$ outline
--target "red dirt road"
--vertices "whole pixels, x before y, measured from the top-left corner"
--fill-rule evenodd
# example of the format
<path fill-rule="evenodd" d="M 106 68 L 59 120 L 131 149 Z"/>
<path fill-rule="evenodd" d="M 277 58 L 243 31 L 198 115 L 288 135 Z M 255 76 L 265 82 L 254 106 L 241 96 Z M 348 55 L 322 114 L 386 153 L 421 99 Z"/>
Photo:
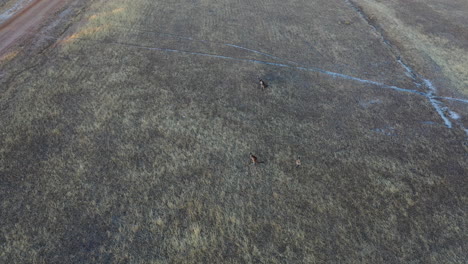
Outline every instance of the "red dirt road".
<path fill-rule="evenodd" d="M 66 0 L 36 0 L 25 7 L 20 11 L 2 24 L 0 24 L 0 54 L 2 54 L 19 40 L 28 34 L 40 28 L 40 26 L 47 17 L 52 14 L 60 8 L 66 3 Z"/>

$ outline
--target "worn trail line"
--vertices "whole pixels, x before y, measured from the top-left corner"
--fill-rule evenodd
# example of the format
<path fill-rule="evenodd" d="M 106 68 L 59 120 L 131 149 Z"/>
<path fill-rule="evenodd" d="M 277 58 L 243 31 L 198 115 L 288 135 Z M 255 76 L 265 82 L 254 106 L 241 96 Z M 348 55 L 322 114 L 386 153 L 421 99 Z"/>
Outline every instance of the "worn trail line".
<path fill-rule="evenodd" d="M 434 98 L 439 99 L 443 99 L 447 100 L 460 102 L 463 103 L 468 103 L 468 100 L 464 99 L 450 97 L 434 96 Z"/>
<path fill-rule="evenodd" d="M 107 44 L 123 46 L 149 50 L 173 53 L 178 53 L 209 57 L 214 58 L 260 64 L 273 66 L 320 73 L 336 78 L 344 79 L 375 86 L 386 89 L 391 89 L 396 91 L 410 93 L 425 96 L 434 107 L 437 112 L 441 117 L 447 127 L 452 129 L 452 124 L 448 117 L 445 116 L 443 109 L 444 107 L 440 101 L 436 100 L 436 98 L 441 98 L 434 95 L 435 88 L 430 81 L 425 79 L 424 85 L 429 88 L 429 92 L 425 93 L 420 91 L 389 85 L 383 83 L 334 72 L 324 70 L 319 68 L 296 66 L 286 64 L 250 59 L 244 59 L 221 55 L 190 51 L 156 47 L 139 45 L 137 44 L 121 42 L 113 42 L 98 40 L 87 38 L 73 38 L 76 40 L 81 40 L 95 42 L 103 44 Z M 445 99 L 458 101 L 468 103 L 468 100 L 447 97 Z M 41 36 L 58 41 L 62 39 L 49 36 L 41 35 Z M 275 56 L 271 55 L 276 58 L 281 59 Z M 242 48 L 244 47 L 236 46 Z"/>
<path fill-rule="evenodd" d="M 28 34 L 33 29 L 37 28 L 48 15 L 52 14 L 52 12 L 63 6 L 67 2 L 63 0 L 36 0 L 27 6 L 2 24 L 0 26 L 0 54 L 1 54 L 18 40 L 22 37 Z"/>
<path fill-rule="evenodd" d="M 252 49 L 233 44 L 227 43 L 221 41 L 203 40 L 176 34 L 164 32 L 148 30 L 149 29 L 131 28 L 127 27 L 118 25 L 113 25 L 113 27 L 120 28 L 132 31 L 136 31 L 149 33 L 181 39 L 198 42 L 206 43 L 210 43 L 222 45 L 239 49 L 251 52 L 271 58 L 279 61 L 286 62 L 296 65 L 299 68 L 309 69 L 313 69 L 319 72 L 327 74 L 332 76 L 345 78 L 349 79 L 350 78 L 357 81 L 364 82 L 380 86 L 382 85 L 389 88 L 405 92 L 411 92 L 416 93 L 427 96 L 427 93 L 421 92 L 415 90 L 405 89 L 394 86 L 387 85 L 377 82 L 358 78 L 316 68 L 311 67 L 307 67 L 296 62 L 269 54 L 267 53 Z M 401 66 L 405 69 L 412 79 L 414 83 L 417 87 L 421 87 L 421 83 L 417 81 L 418 75 L 406 64 L 401 60 L 401 56 L 396 59 Z M 457 98 L 445 97 L 433 96 L 434 99 L 444 99 L 468 103 L 468 100 L 461 99 Z M 381 37 L 386 45 L 393 47 L 390 42 L 382 36 Z M 379 31 L 377 27 L 373 26 L 374 29 Z M 352 4 L 347 0 L 345 0 L 350 4 Z M 357 8 L 354 9 L 358 10 Z"/>
<path fill-rule="evenodd" d="M 385 35 L 383 29 L 371 21 L 371 20 L 363 10 L 356 4 L 351 0 L 344 0 L 352 9 L 356 11 L 361 18 L 378 34 L 381 39 L 390 49 L 396 56 L 397 61 L 405 70 L 412 79 L 416 87 L 424 87 L 427 91 L 425 95 L 431 104 L 444 122 L 445 126 L 449 128 L 454 127 L 451 121 L 446 115 L 444 110 L 447 110 L 447 112 L 451 112 L 450 109 L 437 99 L 444 99 L 462 102 L 467 103 L 468 100 L 446 97 L 440 97 L 436 95 L 438 89 L 433 85 L 431 81 L 425 78 L 421 75 L 415 71 L 407 64 L 402 60 L 402 57 L 398 49 Z M 468 136 L 468 131 L 460 121 L 458 124 L 466 133 Z"/>
<path fill-rule="evenodd" d="M 380 82 L 373 81 L 339 73 L 328 71 L 322 69 L 310 67 L 294 66 L 286 64 L 250 59 L 245 59 L 226 56 L 221 55 L 190 51 L 156 47 L 139 45 L 137 44 L 121 42 L 111 42 L 98 40 L 94 40 L 89 38 L 73 38 L 76 40 L 82 40 L 96 42 L 100 43 L 132 47 L 142 49 L 152 50 L 175 53 L 179 53 L 195 55 L 230 60 L 275 66 L 300 70 L 320 73 L 337 78 L 355 81 L 360 83 L 374 85 L 383 88 L 395 90 L 400 92 L 404 92 L 427 96 L 427 94 L 423 92 L 418 91 L 385 84 Z M 56 38 L 48 36 L 45 37 L 56 40 L 61 40 Z M 239 48 L 243 47 L 237 46 Z M 274 57 L 280 59 L 282 58 Z"/>
<path fill-rule="evenodd" d="M 164 32 L 154 31 L 145 29 L 133 28 L 117 25 L 112 25 L 114 26 L 112 27 L 125 29 L 131 31 L 135 31 L 149 33 L 157 35 L 165 36 L 197 42 L 206 43 L 216 44 L 230 47 L 247 51 L 251 52 L 271 58 L 276 60 L 290 63 L 298 66 L 302 66 L 299 63 L 289 60 L 278 57 L 267 53 L 252 49 L 233 44 L 228 43 L 220 41 L 207 40 L 197 39 L 190 37 Z"/>

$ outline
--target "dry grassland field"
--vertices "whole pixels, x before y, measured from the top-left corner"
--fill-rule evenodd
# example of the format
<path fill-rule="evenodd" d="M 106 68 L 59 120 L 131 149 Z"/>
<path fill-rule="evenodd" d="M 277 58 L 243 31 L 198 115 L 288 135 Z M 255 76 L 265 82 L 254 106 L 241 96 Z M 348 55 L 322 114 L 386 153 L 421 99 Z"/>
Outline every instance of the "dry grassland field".
<path fill-rule="evenodd" d="M 393 263 L 468 263 L 468 2 L 461 0 L 277 0 L 263 1 L 241 0 L 70 0 L 0 55 L 0 263 Z M 249 153 L 253 153 L 262 164 L 249 164 Z M 258 77 L 270 85 L 263 91 L 259 86 Z M 295 158 L 300 157 L 302 165 L 296 168 Z M 0 5 L 13 5 L 12 1 L 0 1 Z"/>

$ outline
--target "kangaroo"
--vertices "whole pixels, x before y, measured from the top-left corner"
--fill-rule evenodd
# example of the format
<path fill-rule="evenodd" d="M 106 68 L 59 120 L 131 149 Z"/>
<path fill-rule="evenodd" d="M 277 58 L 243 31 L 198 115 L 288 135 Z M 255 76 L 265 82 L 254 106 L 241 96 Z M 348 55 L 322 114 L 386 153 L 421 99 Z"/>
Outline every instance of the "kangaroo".
<path fill-rule="evenodd" d="M 300 157 L 298 157 L 295 162 L 296 166 L 296 168 L 300 167 L 301 166 L 301 162 Z"/>
<path fill-rule="evenodd" d="M 263 89 L 261 90 L 265 90 L 268 86 L 268 84 L 267 84 L 261 79 L 259 79 L 259 83 L 261 88 Z"/>
<path fill-rule="evenodd" d="M 258 158 L 251 153 L 249 154 L 250 156 L 250 160 L 252 164 L 256 165 L 261 163 L 265 163 L 263 161 L 259 161 Z"/>

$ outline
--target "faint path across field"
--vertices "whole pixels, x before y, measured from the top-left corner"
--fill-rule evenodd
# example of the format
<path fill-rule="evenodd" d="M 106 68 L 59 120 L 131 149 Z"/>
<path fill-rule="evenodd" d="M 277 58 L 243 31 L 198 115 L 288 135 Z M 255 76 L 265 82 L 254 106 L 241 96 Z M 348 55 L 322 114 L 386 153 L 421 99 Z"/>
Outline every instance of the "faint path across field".
<path fill-rule="evenodd" d="M 2 54 L 5 50 L 13 45 L 17 41 L 31 31 L 36 30 L 47 17 L 62 6 L 67 1 L 61 0 L 36 0 L 30 4 L 6 21 L 0 25 L 0 54 Z"/>

